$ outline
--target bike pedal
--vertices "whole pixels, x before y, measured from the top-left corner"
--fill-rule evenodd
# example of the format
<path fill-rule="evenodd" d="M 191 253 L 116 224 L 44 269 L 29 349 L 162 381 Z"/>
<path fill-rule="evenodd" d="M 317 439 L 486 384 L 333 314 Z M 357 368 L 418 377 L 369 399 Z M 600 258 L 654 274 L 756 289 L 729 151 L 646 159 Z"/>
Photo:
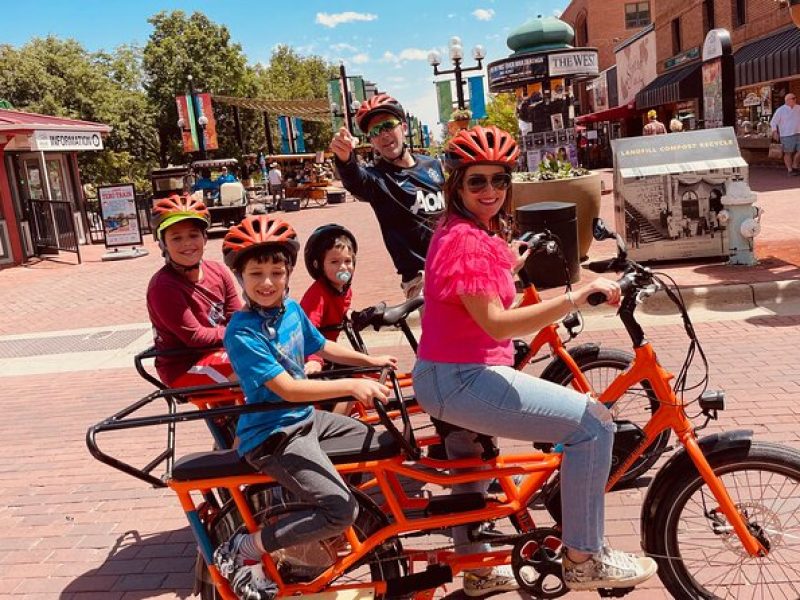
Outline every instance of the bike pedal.
<path fill-rule="evenodd" d="M 612 597 L 610 598 L 618 597 L 616 598 L 622 597 L 634 591 L 635 587 L 629 587 L 627 588 L 605 588 L 597 590 L 600 597 Z"/>

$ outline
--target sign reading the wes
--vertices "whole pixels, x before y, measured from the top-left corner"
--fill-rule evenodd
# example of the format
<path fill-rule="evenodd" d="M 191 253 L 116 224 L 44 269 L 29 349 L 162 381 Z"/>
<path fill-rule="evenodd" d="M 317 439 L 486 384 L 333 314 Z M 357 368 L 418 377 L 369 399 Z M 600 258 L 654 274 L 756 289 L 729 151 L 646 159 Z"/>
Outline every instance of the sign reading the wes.
<path fill-rule="evenodd" d="M 549 73 L 550 77 L 559 76 L 573 76 L 578 75 L 583 76 L 594 75 L 598 75 L 598 54 L 596 50 L 575 50 L 575 51 L 553 54 L 548 55 Z"/>
<path fill-rule="evenodd" d="M 74 133 L 69 131 L 47 130 L 40 130 L 35 132 L 31 140 L 31 150 L 38 151 L 84 151 L 89 150 L 94 151 L 103 149 L 103 142 L 100 133 L 96 132 L 86 132 Z"/>

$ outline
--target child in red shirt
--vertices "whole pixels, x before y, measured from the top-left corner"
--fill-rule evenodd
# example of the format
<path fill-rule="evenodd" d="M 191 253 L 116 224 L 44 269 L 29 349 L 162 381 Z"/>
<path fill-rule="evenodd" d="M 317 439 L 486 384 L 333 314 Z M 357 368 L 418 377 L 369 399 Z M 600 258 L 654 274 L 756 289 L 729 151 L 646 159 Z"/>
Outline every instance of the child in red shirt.
<path fill-rule="evenodd" d="M 301 306 L 313 325 L 319 329 L 341 324 L 350 308 L 352 299 L 351 283 L 356 261 L 357 243 L 353 234 L 343 226 L 336 224 L 327 224 L 316 229 L 309 238 L 304 248 L 304 258 L 306 269 L 315 281 L 306 292 L 300 302 Z M 315 355 L 306 358 L 305 369 L 306 375 L 322 371 L 323 359 Z M 339 334 L 338 330 L 322 331 L 327 340 L 336 341 Z"/>

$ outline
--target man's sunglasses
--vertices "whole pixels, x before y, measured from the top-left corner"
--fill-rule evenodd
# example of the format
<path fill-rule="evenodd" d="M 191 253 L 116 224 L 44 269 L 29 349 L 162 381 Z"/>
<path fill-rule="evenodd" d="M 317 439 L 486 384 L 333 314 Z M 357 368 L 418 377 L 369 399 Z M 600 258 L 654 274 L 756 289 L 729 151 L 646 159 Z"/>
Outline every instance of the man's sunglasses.
<path fill-rule="evenodd" d="M 466 180 L 466 186 L 469 191 L 473 193 L 479 192 L 485 188 L 489 182 L 493 188 L 497 190 L 506 190 L 510 187 L 512 180 L 510 173 L 497 173 L 488 178 L 486 175 L 476 174 L 469 176 Z"/>
<path fill-rule="evenodd" d="M 369 138 L 376 137 L 385 132 L 390 131 L 394 129 L 401 124 L 401 121 L 396 119 L 389 119 L 369 129 L 367 133 Z"/>

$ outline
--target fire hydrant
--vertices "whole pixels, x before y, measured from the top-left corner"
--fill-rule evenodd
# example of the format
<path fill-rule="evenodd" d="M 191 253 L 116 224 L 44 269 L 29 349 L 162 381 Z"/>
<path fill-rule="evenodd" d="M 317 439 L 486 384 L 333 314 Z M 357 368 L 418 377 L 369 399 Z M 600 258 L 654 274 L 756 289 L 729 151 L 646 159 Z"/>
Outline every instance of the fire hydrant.
<path fill-rule="evenodd" d="M 747 183 L 740 179 L 728 183 L 726 195 L 721 198 L 724 208 L 718 216 L 720 223 L 727 226 L 730 259 L 727 264 L 752 266 L 758 263 L 754 251 L 754 239 L 761 231 L 760 219 L 764 210 L 755 205 L 757 194 L 751 190 Z"/>

